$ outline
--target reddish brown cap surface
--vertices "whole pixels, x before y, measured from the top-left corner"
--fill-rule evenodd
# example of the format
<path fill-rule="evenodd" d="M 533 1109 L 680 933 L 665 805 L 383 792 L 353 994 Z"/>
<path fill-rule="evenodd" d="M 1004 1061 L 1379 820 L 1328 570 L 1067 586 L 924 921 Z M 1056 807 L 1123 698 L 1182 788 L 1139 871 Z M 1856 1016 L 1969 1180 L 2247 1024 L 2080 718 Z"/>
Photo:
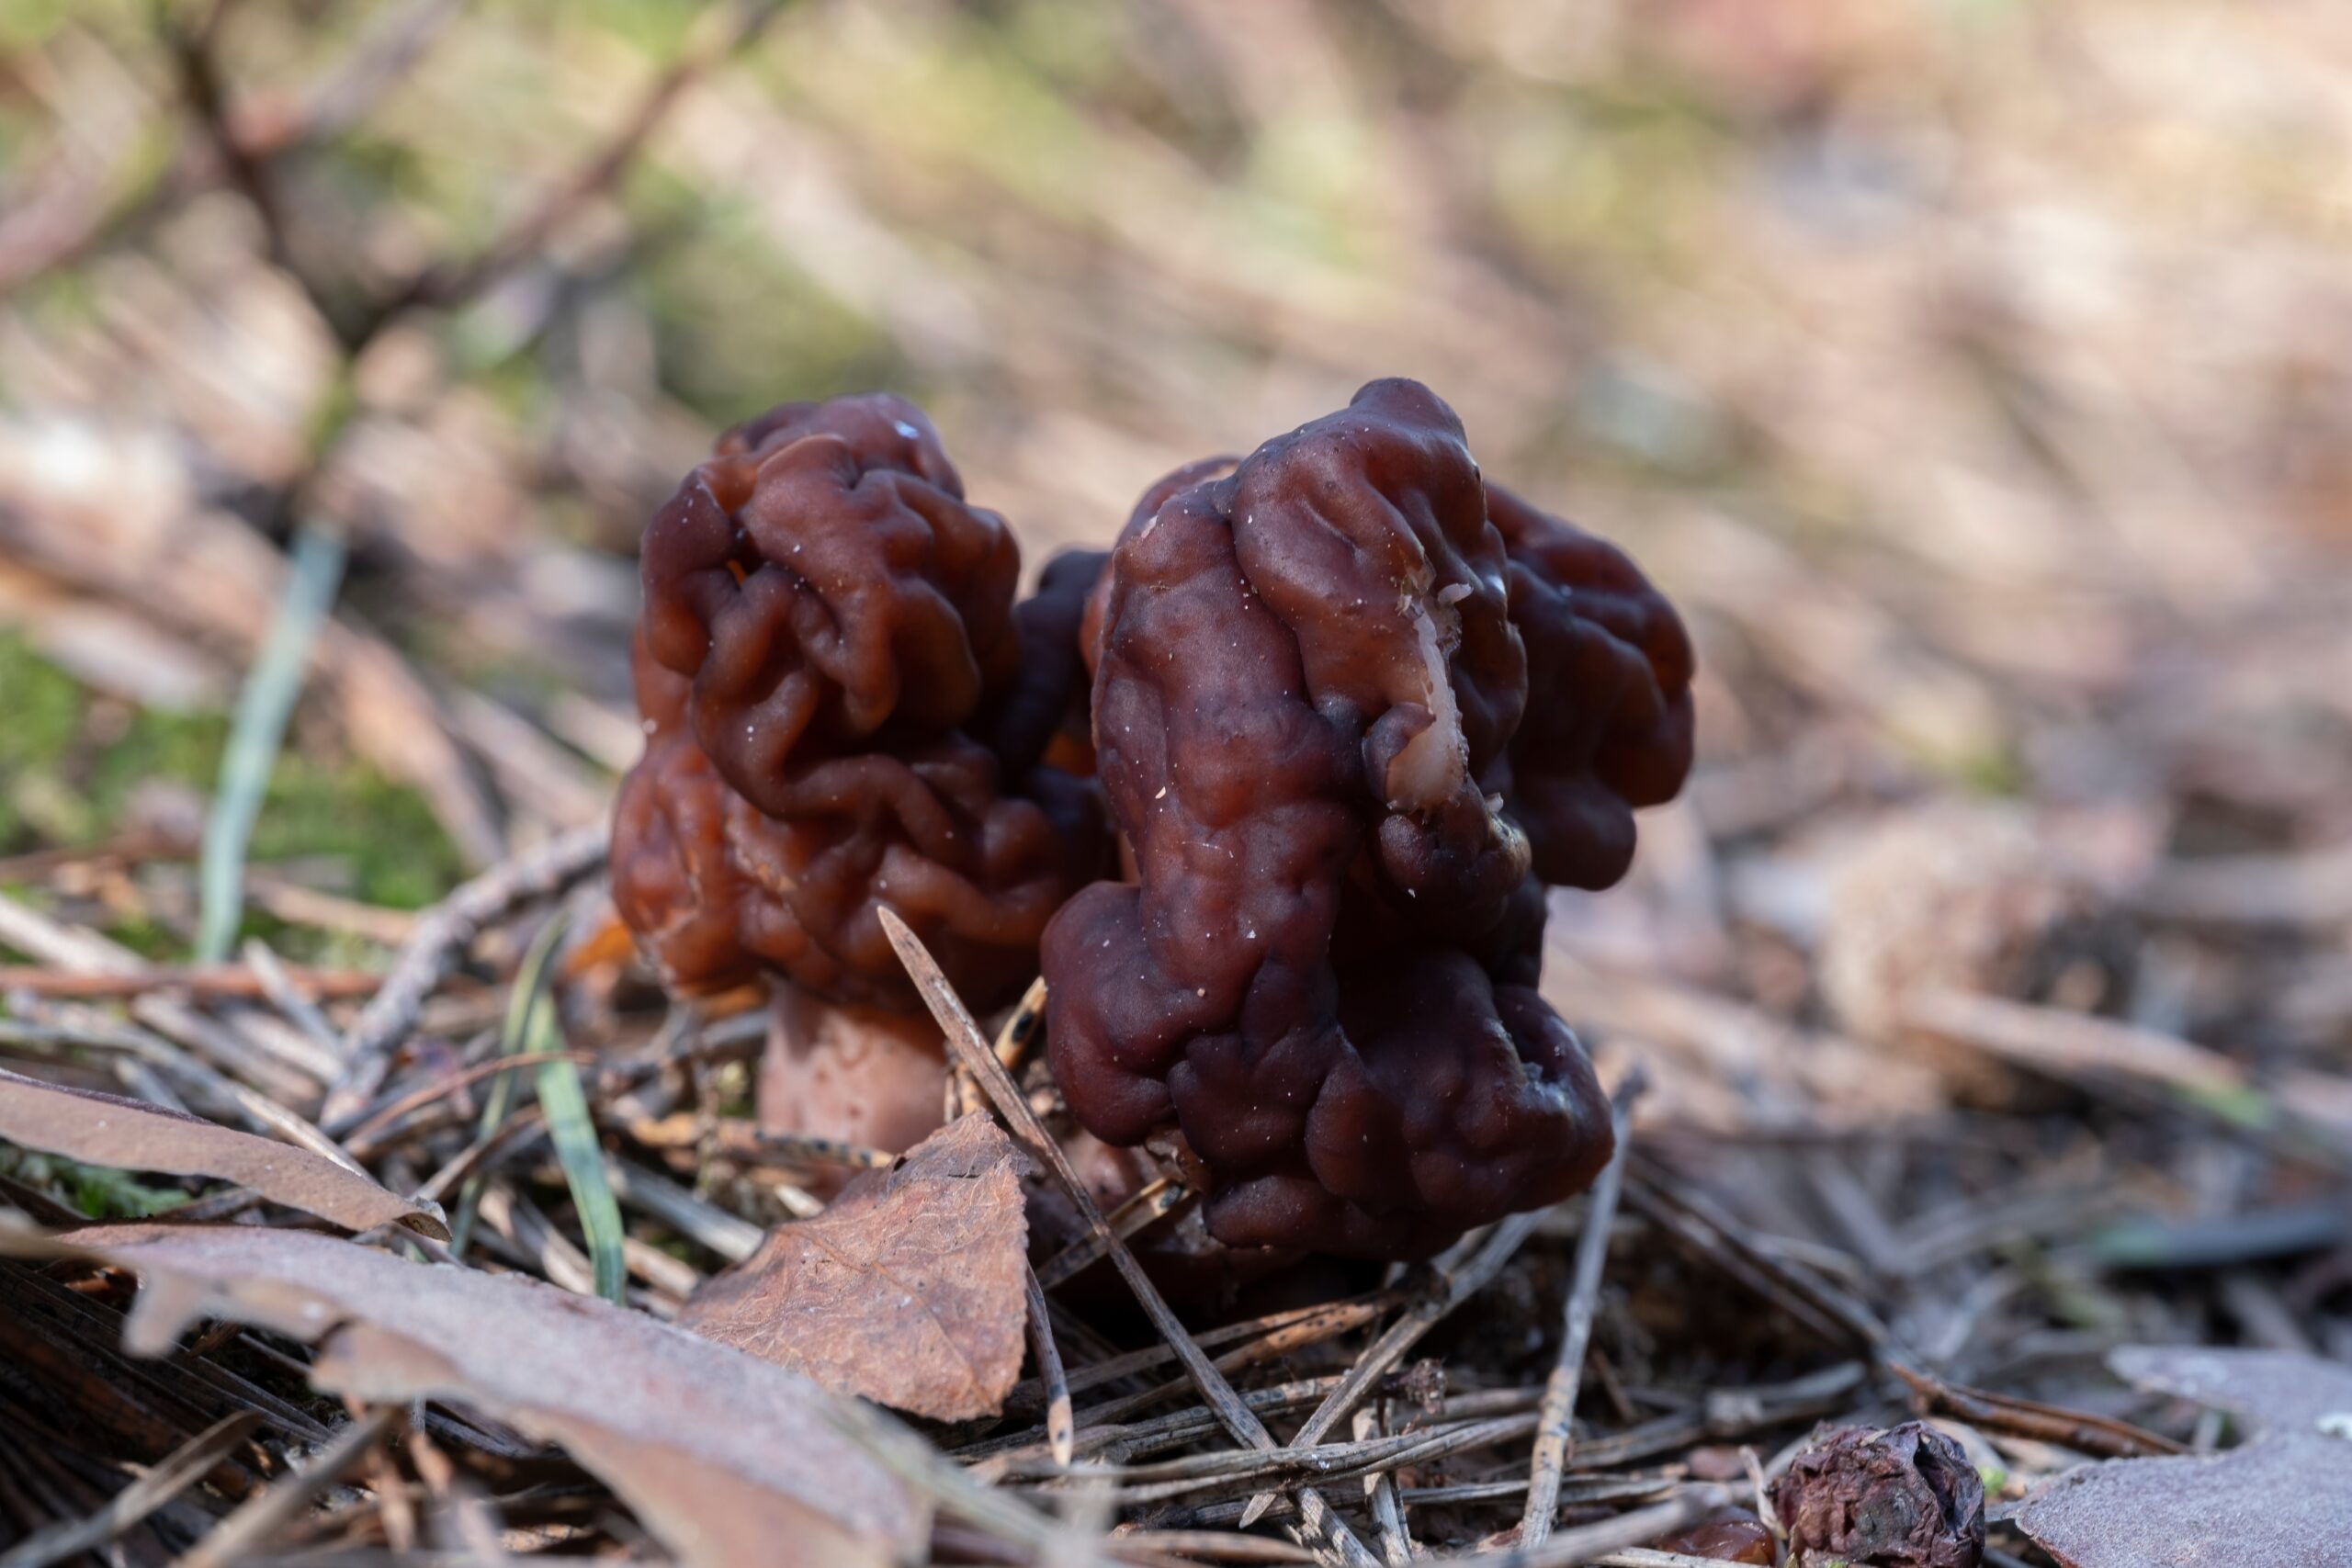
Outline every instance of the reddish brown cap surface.
<path fill-rule="evenodd" d="M 1401 1258 L 1431 1252 L 1471 1225 L 1567 1196 L 1590 1179 L 1611 1150 L 1607 1109 L 1580 1047 L 1532 987 L 1543 917 L 1537 869 L 1566 868 L 1593 886 L 1623 871 L 1633 805 L 1670 795 L 1688 762 L 1688 648 L 1671 611 L 1613 549 L 1532 513 L 1516 519 L 1525 558 L 1511 553 L 1452 411 L 1417 382 L 1370 384 L 1346 410 L 1270 442 L 1227 474 L 1209 464 L 1163 480 L 1123 537 L 1100 602 L 1093 728 L 1102 779 L 1137 868 L 1135 886 L 1095 885 L 1065 907 L 1045 941 L 1053 1063 L 1074 1113 L 1101 1138 L 1131 1145 L 1172 1120 L 1212 1173 L 1208 1224 L 1223 1241 Z M 1532 652 L 1539 653 L 1546 704 L 1574 709 L 1528 722 Z M 1531 637 L 1513 619 L 1521 605 L 1548 620 Z"/>
<path fill-rule="evenodd" d="M 1046 739 L 1080 684 L 1074 627 L 1088 586 L 1081 563 L 1042 613 L 1015 612 L 1018 551 L 1001 517 L 969 505 L 927 419 L 905 400 L 880 394 L 782 407 L 729 434 L 651 523 L 643 544 L 644 613 L 635 669 L 650 745 L 616 807 L 613 860 L 616 903 L 679 990 L 711 990 L 773 969 L 832 999 L 912 1006 L 914 997 L 878 923 L 884 906 L 906 919 L 975 1006 L 992 1006 L 1029 980 L 1043 925 L 1069 892 L 1100 869 L 1106 843 L 1093 788 L 1040 761 Z"/>

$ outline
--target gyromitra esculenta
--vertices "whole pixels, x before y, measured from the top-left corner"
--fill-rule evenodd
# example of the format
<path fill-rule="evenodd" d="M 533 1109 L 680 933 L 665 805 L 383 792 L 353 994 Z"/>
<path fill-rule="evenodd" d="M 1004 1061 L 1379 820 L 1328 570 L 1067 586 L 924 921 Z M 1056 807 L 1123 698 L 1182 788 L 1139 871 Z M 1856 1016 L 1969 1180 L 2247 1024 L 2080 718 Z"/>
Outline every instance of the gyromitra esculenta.
<path fill-rule="evenodd" d="M 1135 881 L 1094 884 L 1064 906 L 1044 939 L 1051 1062 L 1075 1116 L 1105 1142 L 1128 1145 L 1172 1126 L 1208 1174 L 1208 1227 L 1223 1242 L 1399 1258 L 1429 1254 L 1475 1224 L 1566 1197 L 1592 1179 L 1612 1150 L 1608 1108 L 1578 1042 L 1535 990 L 1546 883 L 1599 888 L 1623 874 L 1634 847 L 1633 809 L 1673 795 L 1690 760 L 1692 652 L 1674 611 L 1617 549 L 1484 484 L 1453 411 L 1418 382 L 1367 385 L 1347 409 L 1268 443 L 1237 466 L 1202 465 L 1158 486 L 1117 547 L 1092 626 L 1094 738 L 1100 774 L 1134 862 Z"/>
<path fill-rule="evenodd" d="M 693 995 L 773 976 L 775 1019 L 759 1098 L 769 1124 L 898 1150 L 937 1125 L 943 1106 L 941 1045 L 877 920 L 886 905 L 909 922 L 975 1008 L 1005 1002 L 1035 975 L 1038 936 L 1069 892 L 1102 872 L 1108 844 L 1097 787 L 1047 759 L 1084 685 L 1075 632 L 1101 557 L 1073 556 L 1049 565 L 1039 594 L 1016 607 L 1017 547 L 1001 516 L 970 505 L 928 419 L 902 399 L 876 395 L 783 406 L 728 434 L 650 523 L 641 550 L 644 608 L 633 668 L 649 746 L 617 802 L 612 859 L 616 904 L 673 990 Z"/>

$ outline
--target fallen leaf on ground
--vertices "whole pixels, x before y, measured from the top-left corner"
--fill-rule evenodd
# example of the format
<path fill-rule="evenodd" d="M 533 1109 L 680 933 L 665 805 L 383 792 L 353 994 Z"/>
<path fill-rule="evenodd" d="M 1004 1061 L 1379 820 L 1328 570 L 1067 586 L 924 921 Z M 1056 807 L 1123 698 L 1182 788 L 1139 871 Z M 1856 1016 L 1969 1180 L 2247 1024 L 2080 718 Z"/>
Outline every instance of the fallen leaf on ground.
<path fill-rule="evenodd" d="M 356 1232 L 396 1223 L 438 1241 L 449 1235 L 438 1209 L 401 1199 L 368 1176 L 307 1149 L 218 1124 L 175 1111 L 96 1091 L 72 1089 L 0 1070 L 0 1140 L 95 1166 L 218 1179 L 253 1190 L 270 1201 L 323 1218 Z"/>
<path fill-rule="evenodd" d="M 410 1263 L 382 1251 L 317 1234 L 248 1226 L 126 1225 L 83 1228 L 46 1241 L 15 1240 L 12 1250 L 68 1251 L 132 1269 L 143 1281 L 123 1336 L 133 1353 L 161 1354 L 200 1318 L 232 1319 L 317 1344 L 311 1378 L 318 1389 L 379 1404 L 432 1398 L 454 1400 L 562 1448 L 628 1503 L 653 1536 L 693 1568 L 773 1568 L 777 1563 L 881 1564 L 908 1559 L 929 1537 L 925 1505 L 849 1436 L 882 1422 L 800 1377 L 673 1328 L 653 1318 L 522 1277 Z"/>
<path fill-rule="evenodd" d="M 1024 1158 L 988 1115 L 974 1113 L 944 1127 L 885 1168 L 862 1173 L 820 1216 L 777 1226 L 748 1261 L 711 1280 L 689 1300 L 679 1325 L 808 1375 L 829 1387 L 937 1420 L 960 1420 L 997 1413 L 1017 1378 L 1023 1352 L 1026 1226 L 1020 1181 Z"/>
<path fill-rule="evenodd" d="M 2111 1461 L 2084 1466 L 2060 1476 L 2026 1502 L 2017 1516 L 2020 1527 L 2066 1568 L 2156 1568 L 2227 1563 L 2235 1568 L 2339 1568 L 2352 1564 L 2352 1368 L 2310 1356 L 2278 1351 L 2130 1346 L 2109 1359 L 2117 1373 L 2140 1387 L 2188 1398 L 2240 1415 L 2253 1428 L 2243 1443 L 2222 1453 Z"/>

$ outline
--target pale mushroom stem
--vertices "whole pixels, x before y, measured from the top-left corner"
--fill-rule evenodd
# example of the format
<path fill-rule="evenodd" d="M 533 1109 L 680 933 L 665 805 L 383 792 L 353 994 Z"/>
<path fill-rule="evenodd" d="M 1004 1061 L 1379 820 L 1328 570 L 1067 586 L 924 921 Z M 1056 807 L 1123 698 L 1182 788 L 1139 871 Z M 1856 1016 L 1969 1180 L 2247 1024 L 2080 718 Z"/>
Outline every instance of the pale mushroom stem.
<path fill-rule="evenodd" d="M 899 1154 L 942 1125 L 946 1068 L 944 1045 L 937 1025 L 928 1015 L 831 1002 L 778 977 L 773 982 L 769 1033 L 757 1087 L 757 1116 L 764 1128 Z"/>

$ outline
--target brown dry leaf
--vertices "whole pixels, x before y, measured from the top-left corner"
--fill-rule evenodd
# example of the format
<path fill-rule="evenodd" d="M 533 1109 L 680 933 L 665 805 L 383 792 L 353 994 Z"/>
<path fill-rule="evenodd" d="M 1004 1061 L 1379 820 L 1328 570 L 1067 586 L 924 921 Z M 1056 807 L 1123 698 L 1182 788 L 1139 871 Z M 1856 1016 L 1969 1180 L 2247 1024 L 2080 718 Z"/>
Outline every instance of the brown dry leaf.
<path fill-rule="evenodd" d="M 44 1242 L 14 1241 L 12 1250 L 67 1250 L 135 1270 L 143 1281 L 123 1337 L 134 1354 L 163 1354 L 194 1321 L 218 1317 L 264 1327 L 317 1344 L 311 1377 L 319 1389 L 379 1404 L 434 1397 L 459 1402 L 561 1448 L 626 1499 L 652 1534 L 692 1568 L 773 1568 L 776 1564 L 881 1564 L 906 1560 L 928 1539 L 927 1508 L 850 1436 L 880 1421 L 802 1378 L 622 1308 L 518 1276 L 417 1264 L 335 1237 L 258 1227 L 126 1225 L 85 1228 Z"/>
<path fill-rule="evenodd" d="M 2181 1348 L 2120 1348 L 2109 1359 L 2118 1373 L 2139 1386 L 2188 1397 L 2231 1411 L 2255 1428 L 2240 1446 L 2220 1453 L 2114 1461 L 2084 1466 L 2059 1477 L 2022 1506 L 2017 1519 L 2026 1532 L 2067 1568 L 2154 1568 L 2224 1563 L 2239 1568 L 2340 1568 L 2352 1564 L 2352 1367 L 2291 1352 Z"/>
<path fill-rule="evenodd" d="M 401 1199 L 365 1174 L 307 1149 L 207 1122 L 186 1113 L 95 1091 L 66 1088 L 0 1070 L 0 1140 L 91 1165 L 222 1179 L 251 1189 L 268 1200 L 360 1232 L 396 1223 L 438 1241 L 450 1235 L 437 1207 Z"/>
<path fill-rule="evenodd" d="M 998 1412 L 1018 1375 L 1024 1345 L 1025 1223 L 1020 1180 L 1025 1159 L 989 1116 L 974 1112 L 938 1131 L 883 1169 L 863 1173 L 818 1217 L 777 1226 L 752 1258 L 697 1290 L 679 1317 L 680 1325 L 812 1377 L 828 1387 L 939 1420 L 967 1419 Z"/>

